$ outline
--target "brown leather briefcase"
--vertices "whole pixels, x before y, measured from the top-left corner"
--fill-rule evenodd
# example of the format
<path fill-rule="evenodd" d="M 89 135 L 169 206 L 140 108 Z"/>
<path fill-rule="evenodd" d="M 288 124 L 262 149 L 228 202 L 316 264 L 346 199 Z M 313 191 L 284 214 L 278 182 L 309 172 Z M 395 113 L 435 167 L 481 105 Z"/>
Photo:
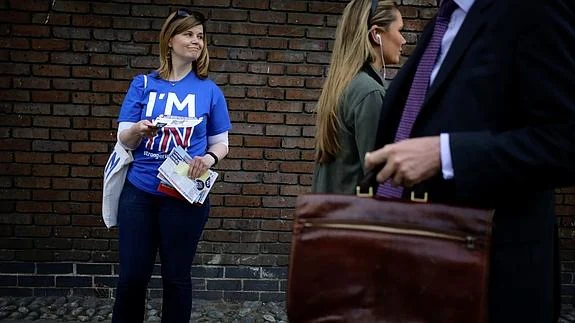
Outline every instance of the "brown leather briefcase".
<path fill-rule="evenodd" d="M 493 211 L 426 203 L 368 198 L 349 195 L 320 195 L 310 194 L 301 196 L 297 199 L 289 268 L 287 310 L 291 323 L 308 322 L 388 322 L 392 323 L 411 322 L 463 323 L 486 322 L 488 269 Z"/>

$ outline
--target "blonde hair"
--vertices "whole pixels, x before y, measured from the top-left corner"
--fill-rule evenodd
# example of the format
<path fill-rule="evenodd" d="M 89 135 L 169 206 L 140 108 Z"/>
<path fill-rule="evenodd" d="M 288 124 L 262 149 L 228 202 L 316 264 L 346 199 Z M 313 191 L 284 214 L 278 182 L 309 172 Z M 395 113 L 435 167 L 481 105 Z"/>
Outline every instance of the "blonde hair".
<path fill-rule="evenodd" d="M 159 76 L 167 80 L 173 68 L 172 65 L 169 43 L 170 39 L 174 36 L 184 32 L 195 26 L 202 25 L 204 30 L 204 45 L 197 60 L 192 63 L 192 69 L 198 77 L 203 79 L 208 76 L 209 58 L 209 52 L 208 54 L 205 26 L 205 19 L 202 13 L 181 9 L 167 16 L 160 32 L 159 39 L 159 51 L 160 67 L 157 69 Z M 188 15 L 180 19 L 182 12 Z"/>
<path fill-rule="evenodd" d="M 373 62 L 378 54 L 371 44 L 369 38 L 369 30 L 371 26 L 375 25 L 386 30 L 392 22 L 397 19 L 397 8 L 394 1 L 378 1 L 372 18 L 371 16 L 372 0 L 353 0 L 346 7 L 336 30 L 336 37 L 330 63 L 329 71 L 323 87 L 317 104 L 316 143 L 316 162 L 324 163 L 332 161 L 341 148 L 338 132 L 341 126 L 341 121 L 338 116 L 338 109 L 342 94 L 351 81 L 367 61 Z"/>

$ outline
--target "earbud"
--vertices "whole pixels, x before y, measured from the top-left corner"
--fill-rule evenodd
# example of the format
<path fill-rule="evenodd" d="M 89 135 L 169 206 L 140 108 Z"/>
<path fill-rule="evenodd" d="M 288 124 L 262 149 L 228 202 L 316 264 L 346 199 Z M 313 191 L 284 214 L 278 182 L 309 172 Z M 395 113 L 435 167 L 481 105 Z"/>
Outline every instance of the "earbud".
<path fill-rule="evenodd" d="M 377 36 L 375 36 L 377 40 L 376 39 L 376 43 L 380 45 L 382 44 L 381 35 L 377 34 L 375 35 Z"/>

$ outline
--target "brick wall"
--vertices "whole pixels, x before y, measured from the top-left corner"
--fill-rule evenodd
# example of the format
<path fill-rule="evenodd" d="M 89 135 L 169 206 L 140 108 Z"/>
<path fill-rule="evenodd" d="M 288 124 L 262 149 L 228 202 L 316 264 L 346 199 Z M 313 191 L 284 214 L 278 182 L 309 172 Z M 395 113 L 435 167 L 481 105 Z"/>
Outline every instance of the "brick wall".
<path fill-rule="evenodd" d="M 347 1 L 239 0 L 116 0 L 110 1 L 12 0 L 1 3 L 0 48 L 0 151 L 0 295 L 87 295 L 110 296 L 117 272 L 117 230 L 106 230 L 100 218 L 101 179 L 102 169 L 115 140 L 115 120 L 124 94 L 132 77 L 157 67 L 157 34 L 165 17 L 175 8 L 183 5 L 196 7 L 210 18 L 207 28 L 211 62 L 211 76 L 224 90 L 233 124 L 230 155 L 217 167 L 221 174 L 212 199 L 212 213 L 199 248 L 193 273 L 196 297 L 215 299 L 281 300 L 285 290 L 293 203 L 297 195 L 308 191 L 311 178 L 313 149 L 313 107 L 325 75 L 337 20 Z M 557 201 L 562 241 L 564 302 L 572 304 L 575 298 L 575 189 L 558 190 Z M 436 0 L 403 0 L 402 11 L 405 19 L 406 55 L 410 53 L 423 26 L 435 11 Z M 161 283 L 157 274 L 150 284 L 151 297 L 159 296 Z"/>

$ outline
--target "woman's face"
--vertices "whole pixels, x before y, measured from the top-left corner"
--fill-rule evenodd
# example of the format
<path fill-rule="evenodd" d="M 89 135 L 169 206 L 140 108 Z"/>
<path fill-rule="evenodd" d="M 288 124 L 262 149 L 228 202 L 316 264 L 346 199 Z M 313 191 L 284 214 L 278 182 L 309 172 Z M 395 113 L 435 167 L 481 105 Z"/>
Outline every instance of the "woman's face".
<path fill-rule="evenodd" d="M 204 47 L 204 41 L 203 26 L 200 24 L 172 37 L 169 43 L 171 49 L 172 55 L 172 59 L 177 59 L 186 62 L 190 63 L 197 60 L 199 57 L 201 52 Z"/>
<path fill-rule="evenodd" d="M 386 64 L 399 64 L 402 50 L 402 47 L 406 42 L 405 38 L 402 36 L 401 31 L 403 28 L 403 22 L 401 14 L 398 10 L 395 10 L 396 19 L 389 25 L 388 29 L 383 31 L 381 35 L 382 39 L 383 47 L 384 58 Z"/>

